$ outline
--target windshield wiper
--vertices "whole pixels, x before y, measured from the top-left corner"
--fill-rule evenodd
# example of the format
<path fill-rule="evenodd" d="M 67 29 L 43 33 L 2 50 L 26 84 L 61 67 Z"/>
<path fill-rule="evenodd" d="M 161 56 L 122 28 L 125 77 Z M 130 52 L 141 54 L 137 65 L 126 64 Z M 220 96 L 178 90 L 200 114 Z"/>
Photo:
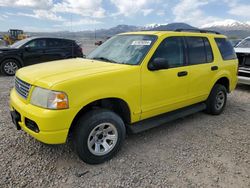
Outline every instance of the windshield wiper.
<path fill-rule="evenodd" d="M 106 61 L 107 62 L 119 64 L 119 63 L 113 60 L 103 57 L 95 57 L 91 59 L 97 60 Z"/>

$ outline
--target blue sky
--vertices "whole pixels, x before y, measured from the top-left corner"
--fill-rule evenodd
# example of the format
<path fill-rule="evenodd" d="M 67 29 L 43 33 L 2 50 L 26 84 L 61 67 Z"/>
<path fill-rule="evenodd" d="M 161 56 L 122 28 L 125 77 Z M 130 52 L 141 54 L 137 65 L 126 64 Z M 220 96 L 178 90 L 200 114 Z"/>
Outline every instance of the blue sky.
<path fill-rule="evenodd" d="M 175 22 L 185 22 L 194 26 L 201 26 L 213 22 L 223 22 L 224 20 L 231 19 L 250 23 L 250 13 L 249 15 L 250 5 L 249 0 L 0 0 L 0 31 L 5 31 L 11 28 L 23 29 L 27 31 L 56 31 L 67 30 L 71 31 L 90 30 L 102 28 L 109 28 L 121 24 L 144 26 L 150 24 L 157 23 L 161 24 Z"/>

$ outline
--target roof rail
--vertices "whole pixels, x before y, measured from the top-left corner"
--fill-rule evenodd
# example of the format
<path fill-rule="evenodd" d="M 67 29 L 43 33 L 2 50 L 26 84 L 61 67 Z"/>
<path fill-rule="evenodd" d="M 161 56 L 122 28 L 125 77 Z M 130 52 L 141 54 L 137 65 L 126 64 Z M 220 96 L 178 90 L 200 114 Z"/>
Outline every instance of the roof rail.
<path fill-rule="evenodd" d="M 218 34 L 222 34 L 216 31 L 208 30 L 194 29 L 177 29 L 174 31 L 181 32 L 190 31 L 191 32 L 206 33 L 211 33 Z"/>

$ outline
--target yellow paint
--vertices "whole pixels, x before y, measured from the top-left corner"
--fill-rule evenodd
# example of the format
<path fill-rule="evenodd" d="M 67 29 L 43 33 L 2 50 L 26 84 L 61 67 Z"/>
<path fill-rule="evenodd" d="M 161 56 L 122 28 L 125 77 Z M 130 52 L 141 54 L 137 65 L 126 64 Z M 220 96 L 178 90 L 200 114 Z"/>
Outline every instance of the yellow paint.
<path fill-rule="evenodd" d="M 134 32 L 125 34 L 144 34 L 156 35 L 158 38 L 146 56 L 141 64 L 136 66 L 110 63 L 84 59 L 73 59 L 57 61 L 30 66 L 18 70 L 16 76 L 22 80 L 32 85 L 28 99 L 26 100 L 19 96 L 14 89 L 11 91 L 10 102 L 11 110 L 16 109 L 22 116 L 22 121 L 19 123 L 23 130 L 42 142 L 53 144 L 65 143 L 68 133 L 70 127 L 74 118 L 81 109 L 88 104 L 99 99 L 112 98 L 117 98 L 126 102 L 129 107 L 132 123 L 199 102 L 206 100 L 213 86 L 219 78 L 225 77 L 230 80 L 230 92 L 235 88 L 237 81 L 237 70 L 238 60 L 223 61 L 214 40 L 214 37 L 225 37 L 222 35 L 193 33 L 183 32 L 155 32 Z M 149 71 L 147 65 L 154 52 L 163 39 L 172 36 L 204 36 L 208 38 L 211 44 L 214 55 L 214 62 L 206 64 L 187 66 L 156 71 Z M 67 94 L 69 101 L 69 109 L 61 110 L 49 110 L 34 106 L 29 103 L 32 91 L 35 85 L 36 86 L 57 91 L 62 91 Z M 40 133 L 35 133 L 27 128 L 24 123 L 24 116 L 34 121 L 39 125 Z M 181 71 L 187 71 L 189 76 L 183 77 L 178 77 L 177 73 Z M 219 71 L 211 71 L 211 66 L 215 65 L 219 67 Z"/>

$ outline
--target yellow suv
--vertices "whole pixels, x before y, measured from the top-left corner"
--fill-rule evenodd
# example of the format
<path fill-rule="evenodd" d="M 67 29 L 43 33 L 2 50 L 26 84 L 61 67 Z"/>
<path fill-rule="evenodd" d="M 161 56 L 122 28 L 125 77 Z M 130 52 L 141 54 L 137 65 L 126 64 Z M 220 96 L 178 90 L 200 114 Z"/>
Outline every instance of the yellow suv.
<path fill-rule="evenodd" d="M 228 93 L 236 88 L 238 61 L 233 48 L 224 36 L 218 33 L 201 30 L 188 31 L 178 30 L 176 31 L 149 31 L 125 33 L 113 37 L 100 46 L 84 59 L 73 59 L 57 61 L 35 65 L 23 68 L 17 71 L 15 79 L 15 86 L 10 95 L 10 104 L 12 120 L 18 129 L 22 129 L 39 141 L 49 144 L 58 144 L 65 143 L 70 135 L 77 153 L 82 160 L 91 164 L 101 163 L 112 158 L 119 150 L 125 137 L 126 132 L 136 133 L 162 124 L 171 120 L 204 110 L 210 114 L 217 115 L 221 113 L 225 107 Z"/>

